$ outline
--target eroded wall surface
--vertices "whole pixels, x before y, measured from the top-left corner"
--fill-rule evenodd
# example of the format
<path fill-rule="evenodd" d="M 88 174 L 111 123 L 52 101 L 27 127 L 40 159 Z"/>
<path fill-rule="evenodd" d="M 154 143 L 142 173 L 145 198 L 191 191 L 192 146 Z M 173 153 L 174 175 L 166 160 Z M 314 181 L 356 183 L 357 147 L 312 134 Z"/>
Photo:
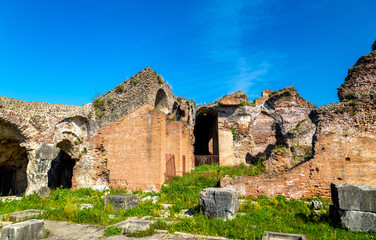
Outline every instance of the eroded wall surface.
<path fill-rule="evenodd" d="M 307 197 L 319 195 L 330 198 L 330 183 L 340 183 L 366 185 L 376 187 L 376 179 L 375 175 L 376 163 L 375 143 L 376 135 L 376 89 L 376 51 L 365 56 L 361 57 L 354 67 L 349 69 L 349 74 L 344 83 L 339 89 L 338 95 L 342 102 L 330 104 L 314 109 L 310 115 L 316 131 L 313 137 L 313 152 L 311 158 L 299 165 L 285 171 L 255 176 L 241 177 L 233 179 L 228 178 L 221 181 L 221 186 L 235 190 L 244 195 L 256 196 L 260 195 L 275 196 L 281 194 L 290 197 L 297 198 L 302 196 Z M 274 159 L 277 163 L 279 159 Z M 306 139 L 303 137 L 300 141 Z"/>

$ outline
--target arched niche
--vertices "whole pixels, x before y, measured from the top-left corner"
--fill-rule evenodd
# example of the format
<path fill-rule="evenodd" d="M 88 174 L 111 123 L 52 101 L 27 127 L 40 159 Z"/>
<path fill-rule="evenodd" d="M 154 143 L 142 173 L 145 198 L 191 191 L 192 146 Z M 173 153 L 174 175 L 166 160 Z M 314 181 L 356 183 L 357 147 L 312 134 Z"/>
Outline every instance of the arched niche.
<path fill-rule="evenodd" d="M 21 145 L 26 140 L 17 126 L 7 121 L 0 119 L 0 196 L 9 195 L 18 195 L 24 193 L 27 187 L 27 176 L 26 172 L 28 163 L 28 158 L 26 148 Z"/>
<path fill-rule="evenodd" d="M 52 188 L 56 188 L 60 187 L 65 188 L 72 188 L 72 180 L 74 173 L 74 167 L 76 163 L 77 159 L 77 148 L 70 141 L 65 139 L 57 144 L 57 146 L 60 150 L 56 158 L 51 162 L 51 166 L 48 172 L 48 187 Z"/>
<path fill-rule="evenodd" d="M 155 109 L 157 110 L 166 113 L 167 115 L 169 110 L 168 98 L 166 93 L 163 89 L 159 89 L 156 95 L 155 102 Z"/>

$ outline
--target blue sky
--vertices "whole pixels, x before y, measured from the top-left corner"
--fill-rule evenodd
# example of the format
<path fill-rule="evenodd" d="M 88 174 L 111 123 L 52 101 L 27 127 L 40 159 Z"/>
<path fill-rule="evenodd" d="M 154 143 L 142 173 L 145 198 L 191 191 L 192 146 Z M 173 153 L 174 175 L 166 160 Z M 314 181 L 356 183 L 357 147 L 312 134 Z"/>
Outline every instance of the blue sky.
<path fill-rule="evenodd" d="M 108 1 L 84 0 L 27 0 L 0 1 L 0 95 L 30 101 L 39 101 L 80 105 L 90 102 L 97 91 L 104 93 L 138 72 L 147 66 L 151 67 L 171 85 L 176 95 L 195 99 L 196 103 L 208 103 L 237 90 L 244 90 L 251 101 L 257 97 L 266 89 L 278 90 L 287 86 L 294 86 L 303 98 L 320 106 L 329 103 L 338 101 L 337 89 L 344 81 L 348 69 L 363 55 L 370 52 L 372 43 L 376 40 L 376 0 L 345 1 L 327 0 L 306 1 L 296 0 L 281 1 L 273 0 L 179 1 L 136 1 L 114 0 Z"/>

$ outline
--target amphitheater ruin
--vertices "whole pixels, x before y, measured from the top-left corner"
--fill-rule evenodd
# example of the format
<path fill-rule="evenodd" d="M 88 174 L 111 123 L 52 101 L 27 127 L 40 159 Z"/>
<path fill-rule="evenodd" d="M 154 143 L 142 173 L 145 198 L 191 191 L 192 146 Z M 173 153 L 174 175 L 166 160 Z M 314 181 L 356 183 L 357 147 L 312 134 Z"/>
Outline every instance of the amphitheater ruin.
<path fill-rule="evenodd" d="M 161 77 L 148 67 L 92 102 L 81 106 L 62 105 L 47 103 L 23 101 L 0 96 L 0 191 L 2 195 L 27 193 L 47 194 L 50 188 L 61 186 L 74 189 L 98 185 L 158 191 L 164 182 L 172 176 L 188 173 L 198 164 L 215 163 L 225 166 L 263 162 L 267 173 L 262 175 L 231 178 L 226 176 L 221 179 L 221 187 L 233 189 L 242 194 L 255 196 L 263 194 L 270 196 L 281 194 L 294 198 L 318 195 L 330 197 L 330 183 L 342 183 L 366 185 L 376 187 L 375 171 L 376 167 L 376 47 L 372 52 L 360 58 L 350 70 L 344 83 L 338 89 L 339 102 L 316 108 L 300 96 L 293 86 L 276 91 L 264 90 L 261 97 L 251 102 L 243 91 L 238 91 L 207 105 L 196 105 L 193 101 L 176 97 Z"/>

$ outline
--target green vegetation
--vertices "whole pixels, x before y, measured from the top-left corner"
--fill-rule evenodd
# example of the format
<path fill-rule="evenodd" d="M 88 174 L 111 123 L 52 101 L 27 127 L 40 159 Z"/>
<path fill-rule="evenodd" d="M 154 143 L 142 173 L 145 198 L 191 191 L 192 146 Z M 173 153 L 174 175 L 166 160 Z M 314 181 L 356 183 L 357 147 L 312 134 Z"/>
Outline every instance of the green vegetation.
<path fill-rule="evenodd" d="M 128 232 L 127 231 L 125 235 L 128 237 L 136 238 L 140 238 L 154 235 L 155 233 L 155 227 L 152 226 L 152 227 L 144 231 Z"/>
<path fill-rule="evenodd" d="M 178 97 L 177 98 L 178 103 L 179 102 L 185 98 L 181 96 L 180 96 Z"/>
<path fill-rule="evenodd" d="M 148 216 L 153 219 L 161 216 L 161 212 L 166 210 L 161 203 L 172 204 L 170 217 L 163 219 L 159 219 L 146 231 L 125 234 L 131 237 L 141 237 L 153 235 L 157 229 L 163 229 L 172 232 L 184 232 L 240 239 L 261 239 L 265 231 L 305 234 L 309 240 L 322 239 L 371 239 L 376 237 L 376 233 L 360 233 L 347 231 L 342 226 L 334 226 L 330 224 L 328 209 L 331 201 L 326 199 L 314 198 L 323 202 L 323 210 L 319 211 L 311 210 L 308 204 L 312 199 L 289 200 L 282 196 L 270 198 L 264 196 L 256 197 L 241 197 L 244 202 L 240 204 L 239 214 L 234 219 L 225 221 L 221 219 L 207 219 L 199 212 L 199 193 L 204 188 L 218 186 L 220 174 L 236 176 L 241 175 L 253 175 L 260 174 L 262 169 L 255 166 L 242 165 L 235 167 L 224 167 L 215 164 L 198 166 L 191 174 L 186 174 L 182 177 L 175 176 L 162 187 L 160 193 L 144 193 L 140 191 L 135 191 L 131 194 L 136 194 L 141 198 L 148 196 L 159 196 L 159 200 L 155 204 L 150 201 L 140 201 L 137 207 L 130 209 L 119 209 L 114 213 L 111 205 L 105 206 L 102 197 L 105 193 L 90 189 L 80 189 L 76 190 L 62 189 L 52 190 L 48 198 L 41 198 L 37 195 L 23 196 L 21 200 L 6 200 L 0 203 L 0 214 L 5 214 L 26 209 L 38 209 L 47 210 L 39 218 L 66 221 L 81 223 L 112 225 L 133 216 L 143 217 Z M 105 232 L 105 237 L 121 234 L 121 229 L 114 227 L 108 227 Z M 183 209 L 193 209 L 193 216 L 189 218 L 183 218 L 179 217 Z M 110 189 L 109 194 L 125 194 L 130 192 L 122 189 Z M 94 208 L 80 208 L 81 204 L 92 204 Z M 109 217 L 113 214 L 114 218 Z"/>
<path fill-rule="evenodd" d="M 105 237 L 108 237 L 117 235 L 121 235 L 122 228 L 120 228 L 111 226 L 107 228 L 106 227 L 104 234 Z"/>
<path fill-rule="evenodd" d="M 281 145 L 275 145 L 275 150 L 278 151 L 286 152 L 287 151 L 286 147 L 285 147 Z"/>
<path fill-rule="evenodd" d="M 157 76 L 158 82 L 159 84 L 163 84 L 164 82 L 163 78 L 158 74 Z"/>
<path fill-rule="evenodd" d="M 137 84 L 139 81 L 139 79 L 131 79 L 130 81 L 133 86 L 137 85 Z"/>
<path fill-rule="evenodd" d="M 356 100 L 357 98 L 357 94 L 353 92 L 349 92 L 345 94 L 345 99 L 348 101 L 352 100 Z"/>
<path fill-rule="evenodd" d="M 262 163 L 263 162 L 262 157 L 260 157 L 259 162 L 255 165 L 249 165 L 241 164 L 237 166 L 229 167 L 221 167 L 217 164 L 209 165 L 202 165 L 195 168 L 196 169 L 192 171 L 192 173 L 197 172 L 218 172 L 222 175 L 220 176 L 225 176 L 227 175 L 232 177 L 241 176 L 253 176 L 263 174 L 265 171 L 264 167 Z M 264 155 L 265 159 L 266 161 L 266 158 Z"/>
<path fill-rule="evenodd" d="M 116 93 L 122 93 L 124 89 L 124 86 L 122 85 L 120 85 L 116 87 L 115 90 Z"/>
<path fill-rule="evenodd" d="M 296 131 L 300 130 L 301 126 L 301 124 L 307 120 L 308 119 L 304 119 L 298 123 L 298 124 L 295 126 L 296 127 L 291 130 Z"/>
<path fill-rule="evenodd" d="M 233 136 L 233 141 L 235 141 L 237 137 L 236 130 L 233 124 L 230 128 Z"/>
<path fill-rule="evenodd" d="M 104 116 L 105 116 L 105 112 L 100 111 L 102 110 L 96 109 L 95 108 L 96 116 L 96 117 L 100 119 L 101 118 Z"/>
<path fill-rule="evenodd" d="M 255 107 L 256 105 L 254 100 L 252 103 L 250 103 L 246 101 L 241 101 L 240 104 L 240 106 L 246 106 L 244 105 Z"/>

